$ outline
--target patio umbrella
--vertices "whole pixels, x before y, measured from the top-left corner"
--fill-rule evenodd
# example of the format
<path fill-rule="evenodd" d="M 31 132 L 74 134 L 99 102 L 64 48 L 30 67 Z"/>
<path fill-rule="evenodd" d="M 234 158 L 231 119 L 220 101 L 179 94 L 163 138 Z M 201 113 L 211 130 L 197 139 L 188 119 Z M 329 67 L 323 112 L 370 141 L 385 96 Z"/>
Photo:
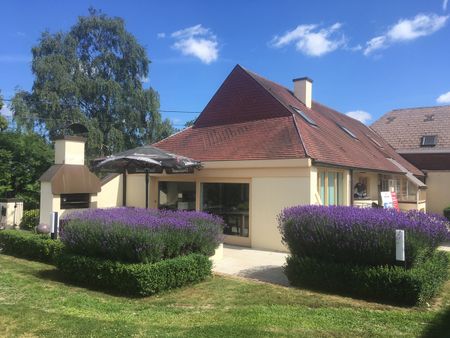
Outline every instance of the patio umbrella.
<path fill-rule="evenodd" d="M 123 205 L 126 206 L 126 177 L 127 173 L 145 173 L 145 182 L 146 198 L 145 205 L 148 209 L 148 195 L 149 173 L 161 173 L 165 170 L 167 174 L 176 173 L 192 173 L 195 168 L 200 168 L 201 163 L 192 159 L 167 152 L 152 146 L 142 146 L 112 155 L 98 162 L 95 168 L 110 172 L 123 173 L 124 177 L 123 189 Z"/>

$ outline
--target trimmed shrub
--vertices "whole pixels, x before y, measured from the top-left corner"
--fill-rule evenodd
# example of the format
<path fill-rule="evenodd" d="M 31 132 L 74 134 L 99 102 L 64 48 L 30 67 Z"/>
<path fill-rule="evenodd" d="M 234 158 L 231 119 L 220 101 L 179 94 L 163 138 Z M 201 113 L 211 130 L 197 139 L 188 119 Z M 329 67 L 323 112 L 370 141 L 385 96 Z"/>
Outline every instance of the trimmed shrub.
<path fill-rule="evenodd" d="M 222 231 L 223 221 L 217 217 L 203 212 L 173 211 L 151 210 L 135 208 L 113 208 L 111 209 L 95 209 L 71 214 L 61 229 L 61 239 L 68 251 L 75 254 L 134 263 L 151 263 L 193 253 L 199 253 L 207 256 L 212 255 L 222 240 Z"/>
<path fill-rule="evenodd" d="M 2 230 L 0 233 L 0 244 L 1 252 L 5 254 L 12 255 L 17 257 L 30 259 L 49 263 L 53 263 L 55 259 L 62 251 L 64 247 L 63 243 L 58 240 L 52 240 L 46 235 L 39 235 L 31 232 L 19 230 Z"/>
<path fill-rule="evenodd" d="M 450 222 L 450 206 L 446 208 L 443 210 L 444 217 L 445 216 Z"/>
<path fill-rule="evenodd" d="M 315 206 L 300 206 L 285 209 L 279 217 L 279 227 L 284 242 L 288 247 L 293 256 L 308 257 L 329 262 L 372 266 L 387 265 L 395 265 L 395 229 L 405 229 L 406 263 L 408 267 L 412 265 L 416 257 L 421 250 L 432 250 L 449 238 L 448 221 L 440 215 L 429 215 L 418 211 L 398 212 L 393 209 L 366 209 L 338 206 L 333 207 Z"/>
<path fill-rule="evenodd" d="M 26 230 L 33 230 L 38 224 L 39 226 L 40 214 L 39 209 L 34 209 L 32 210 L 27 210 L 23 212 L 23 215 L 22 220 L 20 224 L 20 228 Z"/>
<path fill-rule="evenodd" d="M 424 304 L 433 298 L 440 291 L 441 287 L 448 277 L 449 257 L 445 252 L 434 252 L 432 253 L 420 253 L 411 269 L 398 266 L 360 266 L 351 264 L 337 263 L 306 257 L 291 256 L 287 260 L 285 272 L 292 285 L 322 291 L 354 296 L 366 299 L 410 306 Z"/>
<path fill-rule="evenodd" d="M 196 254 L 169 259 L 154 263 L 149 264 L 145 263 L 124 263 L 77 255 L 61 254 L 56 261 L 58 269 L 67 277 L 72 281 L 93 287 L 102 289 L 106 289 L 120 293 L 141 296 L 148 296 L 163 291 L 202 281 L 207 277 L 211 275 L 211 268 L 212 264 L 207 256 Z"/>

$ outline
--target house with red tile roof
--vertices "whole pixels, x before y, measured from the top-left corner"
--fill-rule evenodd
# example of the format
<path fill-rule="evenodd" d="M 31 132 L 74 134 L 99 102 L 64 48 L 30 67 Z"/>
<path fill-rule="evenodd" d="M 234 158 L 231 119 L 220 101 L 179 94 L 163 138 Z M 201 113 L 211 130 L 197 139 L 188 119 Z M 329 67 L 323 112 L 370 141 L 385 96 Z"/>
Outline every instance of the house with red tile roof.
<path fill-rule="evenodd" d="M 427 186 L 427 210 L 431 212 L 442 213 L 443 209 L 450 205 L 450 105 L 445 106 L 425 107 L 392 110 L 373 123 L 371 127 L 380 135 L 403 157 L 425 173 L 425 182 Z"/>
<path fill-rule="evenodd" d="M 171 209 L 202 210 L 219 215 L 225 220 L 224 234 L 226 243 L 273 250 L 285 250 L 277 228 L 277 216 L 284 207 L 303 204 L 372 206 L 380 203 L 380 191 L 396 191 L 400 208 L 406 210 L 413 209 L 426 210 L 425 185 L 422 181 L 424 173 L 397 153 L 378 133 L 358 121 L 312 99 L 312 80 L 308 78 L 296 78 L 292 90 L 262 77 L 237 65 L 228 76 L 196 120 L 193 126 L 183 130 L 153 145 L 157 148 L 202 162 L 202 168 L 191 173 L 152 174 L 150 181 L 150 206 Z"/>

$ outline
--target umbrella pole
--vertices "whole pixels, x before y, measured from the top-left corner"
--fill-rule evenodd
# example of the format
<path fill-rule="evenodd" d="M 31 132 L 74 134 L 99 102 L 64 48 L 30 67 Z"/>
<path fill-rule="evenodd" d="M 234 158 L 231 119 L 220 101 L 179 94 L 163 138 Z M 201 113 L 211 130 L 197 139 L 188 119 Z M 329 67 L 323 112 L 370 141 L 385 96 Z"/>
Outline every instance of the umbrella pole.
<path fill-rule="evenodd" d="M 145 205 L 146 209 L 148 209 L 149 199 L 148 192 L 149 194 L 149 172 L 147 168 L 145 171 L 145 195 L 146 193 L 145 200 Z"/>

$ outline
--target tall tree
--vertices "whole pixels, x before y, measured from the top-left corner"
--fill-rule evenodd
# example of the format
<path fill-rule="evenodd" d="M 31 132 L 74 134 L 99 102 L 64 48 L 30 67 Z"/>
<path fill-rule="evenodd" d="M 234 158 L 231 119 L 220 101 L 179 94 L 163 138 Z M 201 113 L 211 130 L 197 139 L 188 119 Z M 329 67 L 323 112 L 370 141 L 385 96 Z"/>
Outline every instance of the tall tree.
<path fill-rule="evenodd" d="M 31 92 L 18 91 L 13 99 L 12 108 L 18 127 L 25 130 L 34 130 L 53 137 L 56 128 L 72 122 L 84 123 L 89 129 L 87 148 L 90 157 L 109 154 L 145 143 L 151 143 L 171 134 L 174 129 L 168 120 L 162 121 L 159 111 L 159 95 L 153 88 L 143 88 L 143 79 L 148 79 L 149 61 L 144 47 L 139 44 L 134 36 L 125 29 L 124 21 L 120 18 L 112 18 L 91 8 L 87 17 L 78 17 L 78 22 L 67 32 L 43 33 L 38 44 L 32 48 L 33 59 L 32 68 L 35 79 Z"/>
<path fill-rule="evenodd" d="M 23 133 L 15 131 L 5 131 L 0 133 L 0 197 L 15 197 L 23 199 L 27 209 L 33 208 L 37 208 L 39 204 L 39 177 L 49 168 L 53 161 L 53 152 L 51 146 L 44 138 L 34 133 Z"/>

